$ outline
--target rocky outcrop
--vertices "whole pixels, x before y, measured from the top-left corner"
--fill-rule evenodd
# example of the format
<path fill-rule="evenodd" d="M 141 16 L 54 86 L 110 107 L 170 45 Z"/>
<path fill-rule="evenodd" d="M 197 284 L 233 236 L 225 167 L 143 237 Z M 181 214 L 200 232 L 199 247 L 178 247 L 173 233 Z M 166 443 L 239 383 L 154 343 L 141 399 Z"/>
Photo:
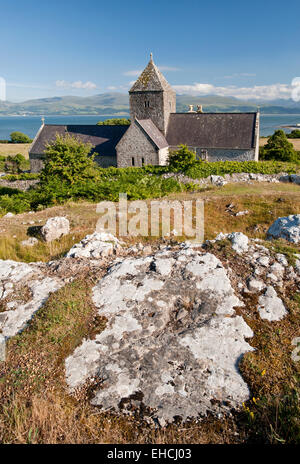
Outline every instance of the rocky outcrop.
<path fill-rule="evenodd" d="M 13 336 L 23 329 L 34 314 L 44 303 L 52 292 L 56 291 L 63 285 L 63 281 L 56 277 L 49 277 L 46 272 L 45 265 L 20 263 L 8 260 L 8 261 L 0 260 L 0 299 L 2 312 L 0 312 L 0 333 L 6 338 Z"/>
<path fill-rule="evenodd" d="M 162 426 L 178 416 L 184 420 L 205 416 L 208 412 L 218 416 L 238 407 L 249 398 L 249 390 L 239 371 L 239 362 L 245 353 L 253 350 L 251 343 L 252 331 L 242 315 L 271 323 L 287 316 L 289 309 L 285 301 L 284 288 L 292 283 L 291 289 L 300 288 L 300 258 L 295 256 L 295 267 L 291 266 L 285 255 L 272 251 L 272 245 L 265 246 L 264 241 L 250 239 L 242 233 L 220 234 L 215 240 L 207 241 L 202 247 L 187 243 L 146 247 L 141 244 L 127 248 L 115 237 L 104 232 L 97 232 L 86 237 L 71 249 L 65 258 L 47 263 L 17 263 L 13 261 L 0 261 L 0 339 L 10 337 L 22 330 L 51 294 L 83 272 L 91 271 L 95 283 L 91 296 L 99 314 L 107 319 L 106 328 L 91 339 L 85 339 L 66 360 L 66 380 L 71 393 L 92 383 L 94 395 L 91 402 L 107 410 L 132 414 L 137 412 L 141 418 L 158 420 Z M 227 240 L 232 248 L 228 254 L 226 246 L 219 246 L 218 240 Z"/>
<path fill-rule="evenodd" d="M 128 258 L 114 265 L 106 276 L 93 288 L 93 299 L 100 315 L 108 318 L 107 328 L 93 340 L 85 340 L 66 361 L 67 382 L 72 389 L 81 386 L 91 377 L 97 376 L 105 380 L 102 388 L 97 391 L 92 402 L 106 409 L 114 408 L 117 412 L 121 403 L 125 410 L 139 405 L 151 410 L 161 423 L 171 422 L 176 415 L 185 419 L 204 415 L 209 411 L 220 412 L 220 405 L 227 401 L 236 406 L 248 398 L 249 391 L 237 368 L 238 359 L 246 352 L 253 350 L 244 338 L 252 337 L 252 332 L 243 319 L 235 314 L 234 306 L 243 305 L 234 292 L 222 263 L 212 254 L 197 251 L 187 246 L 178 251 L 165 250 L 148 257 L 136 259 Z"/>
<path fill-rule="evenodd" d="M 120 241 L 116 237 L 109 233 L 103 232 L 95 232 L 94 234 L 88 235 L 79 243 L 74 245 L 69 251 L 65 257 L 82 258 L 86 258 L 97 259 L 105 257 L 111 255 L 120 248 Z"/>
<path fill-rule="evenodd" d="M 50 242 L 54 240 L 58 239 L 65 235 L 69 234 L 70 230 L 70 226 L 68 218 L 56 216 L 58 217 L 53 217 L 48 219 L 46 223 L 42 228 L 41 231 L 41 235 L 46 242 Z"/>
<path fill-rule="evenodd" d="M 282 217 L 277 219 L 270 227 L 267 232 L 267 237 L 276 239 L 281 238 L 285 239 L 290 242 L 298 244 L 300 240 L 300 214 L 296 215 L 291 215 L 287 217 Z"/>

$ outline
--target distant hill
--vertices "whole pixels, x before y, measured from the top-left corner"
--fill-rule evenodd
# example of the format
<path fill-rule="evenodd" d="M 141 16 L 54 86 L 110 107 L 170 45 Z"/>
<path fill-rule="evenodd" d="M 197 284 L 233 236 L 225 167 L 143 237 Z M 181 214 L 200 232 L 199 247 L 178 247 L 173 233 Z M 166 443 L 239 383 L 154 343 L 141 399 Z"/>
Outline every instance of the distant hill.
<path fill-rule="evenodd" d="M 1 102 L 0 107 L 0 115 L 27 115 L 31 116 L 50 115 L 106 115 L 127 116 L 129 112 L 129 104 L 128 95 L 120 93 L 106 93 L 88 97 L 68 96 L 48 98 L 29 100 L 21 103 Z M 204 112 L 239 112 L 256 111 L 259 105 L 262 113 L 267 114 L 300 114 L 300 104 L 290 100 L 276 100 L 265 102 L 249 101 L 245 101 L 232 97 L 222 97 L 213 95 L 201 96 L 177 95 L 177 112 L 184 112 L 188 111 L 188 105 L 193 104 L 202 104 Z"/>

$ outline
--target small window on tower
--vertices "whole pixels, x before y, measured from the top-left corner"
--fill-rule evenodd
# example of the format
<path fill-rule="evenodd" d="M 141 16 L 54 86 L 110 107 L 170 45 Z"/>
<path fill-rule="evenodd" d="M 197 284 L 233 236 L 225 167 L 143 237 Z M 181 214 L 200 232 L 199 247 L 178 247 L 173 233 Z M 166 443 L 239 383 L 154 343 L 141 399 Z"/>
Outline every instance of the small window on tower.
<path fill-rule="evenodd" d="M 142 166 L 146 165 L 145 164 L 145 160 L 142 156 Z"/>
<path fill-rule="evenodd" d="M 132 157 L 132 166 L 135 166 L 135 159 L 136 158 Z"/>
<path fill-rule="evenodd" d="M 145 101 L 145 108 L 149 108 L 150 106 L 150 101 Z"/>

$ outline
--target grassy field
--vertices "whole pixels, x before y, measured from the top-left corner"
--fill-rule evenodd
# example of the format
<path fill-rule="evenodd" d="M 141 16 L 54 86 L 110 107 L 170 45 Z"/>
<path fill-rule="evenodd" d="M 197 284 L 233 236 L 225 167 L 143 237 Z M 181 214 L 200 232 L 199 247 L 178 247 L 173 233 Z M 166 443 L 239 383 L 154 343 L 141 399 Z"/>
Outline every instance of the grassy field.
<path fill-rule="evenodd" d="M 25 158 L 29 159 L 29 155 L 28 152 L 31 145 L 32 144 L 8 144 L 0 143 L 0 155 L 3 156 L 21 154 L 26 157 Z"/>
<path fill-rule="evenodd" d="M 7 362 L 0 365 L 0 441 L 4 443 L 227 443 L 291 443 L 300 442 L 299 429 L 299 401 L 297 395 L 299 384 L 299 366 L 291 362 L 291 339 L 298 336 L 300 308 L 299 292 L 291 279 L 286 289 L 279 289 L 280 295 L 289 310 L 289 315 L 279 322 L 262 321 L 254 309 L 257 303 L 250 294 L 245 305 L 237 310 L 256 334 L 250 343 L 256 350 L 244 356 L 241 366 L 241 372 L 251 391 L 251 399 L 244 405 L 244 409 L 228 418 L 220 419 L 209 417 L 205 421 L 173 425 L 163 429 L 150 427 L 136 419 L 105 413 L 89 404 L 90 390 L 83 391 L 75 397 L 68 394 L 65 386 L 64 359 L 86 338 L 91 338 L 105 327 L 105 321 L 97 316 L 91 297 L 91 289 L 106 271 L 104 265 L 96 275 L 83 275 L 51 296 L 23 332 L 10 340 L 7 349 Z M 292 184 L 257 183 L 253 184 L 231 184 L 199 193 L 172 194 L 168 199 L 185 200 L 200 198 L 205 201 L 205 238 L 213 238 L 219 232 L 242 231 L 251 237 L 264 238 L 266 230 L 277 217 L 300 212 L 300 187 Z M 71 245 L 87 234 L 93 232 L 98 218 L 95 204 L 83 202 L 63 205 L 32 214 L 27 213 L 0 220 L 0 258 L 33 261 L 54 259 L 63 255 Z M 19 243 L 31 227 L 44 224 L 47 218 L 62 214 L 70 219 L 71 235 L 50 244 L 40 243 L 31 249 L 22 248 Z M 227 242 L 219 242 L 212 246 L 212 250 L 226 266 L 237 269 L 247 275 L 248 270 L 242 258 L 236 255 Z M 289 261 L 300 250 L 300 246 L 291 247 L 281 242 L 274 242 L 274 252 L 285 253 Z M 228 212 L 227 204 L 232 204 L 234 212 L 249 210 L 249 215 L 237 217 Z M 148 240 L 137 237 L 128 239 L 130 243 Z"/>
<path fill-rule="evenodd" d="M 288 141 L 292 143 L 296 151 L 300 151 L 300 139 L 288 139 Z M 264 146 L 267 143 L 268 139 L 269 138 L 260 138 L 260 146 Z"/>

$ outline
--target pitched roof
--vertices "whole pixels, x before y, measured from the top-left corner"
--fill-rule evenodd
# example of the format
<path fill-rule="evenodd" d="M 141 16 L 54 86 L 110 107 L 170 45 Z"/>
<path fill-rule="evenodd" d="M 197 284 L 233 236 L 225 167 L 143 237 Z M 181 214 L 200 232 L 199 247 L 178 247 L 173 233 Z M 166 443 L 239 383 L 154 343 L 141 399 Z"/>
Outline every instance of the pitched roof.
<path fill-rule="evenodd" d="M 213 148 L 248 149 L 255 147 L 255 135 L 256 113 L 171 113 L 167 130 L 166 138 L 170 146 L 176 146 L 183 144 L 194 147 Z"/>
<path fill-rule="evenodd" d="M 148 64 L 137 80 L 130 89 L 129 93 L 135 92 L 148 91 L 160 91 L 169 90 L 167 91 L 173 90 L 172 88 L 158 68 L 153 61 L 152 55 Z"/>
<path fill-rule="evenodd" d="M 30 154 L 43 154 L 47 144 L 48 144 L 54 141 L 57 135 L 67 135 L 74 136 L 84 143 L 91 143 L 94 147 L 92 151 L 104 156 L 111 156 L 116 155 L 115 147 L 126 131 L 129 126 L 121 125 L 44 125 L 38 134 L 30 150 Z"/>
<path fill-rule="evenodd" d="M 152 141 L 159 150 L 168 146 L 168 143 L 164 136 L 156 126 L 151 119 L 147 119 L 141 120 L 135 119 L 138 125 L 139 125 Z"/>

